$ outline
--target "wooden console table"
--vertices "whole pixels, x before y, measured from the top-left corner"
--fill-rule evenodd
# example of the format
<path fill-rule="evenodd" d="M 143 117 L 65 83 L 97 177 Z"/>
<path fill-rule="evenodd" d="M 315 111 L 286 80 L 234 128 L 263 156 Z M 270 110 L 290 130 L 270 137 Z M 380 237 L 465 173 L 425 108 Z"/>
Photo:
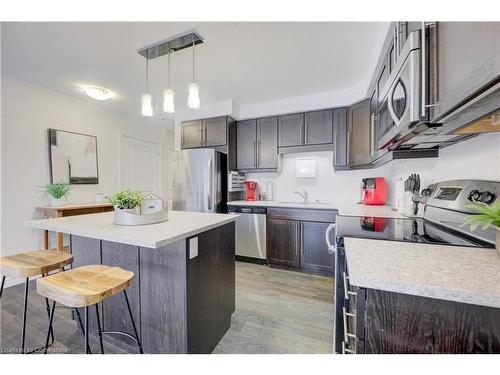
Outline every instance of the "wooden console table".
<path fill-rule="evenodd" d="M 73 216 L 113 211 L 113 205 L 110 203 L 92 203 L 90 204 L 77 204 L 55 207 L 49 206 L 37 207 L 38 210 L 42 210 L 45 218 L 51 218 Z M 63 242 L 63 233 L 56 233 L 56 249 L 62 251 L 64 247 Z M 43 243 L 44 249 L 49 249 L 49 239 L 48 230 L 43 230 Z"/>

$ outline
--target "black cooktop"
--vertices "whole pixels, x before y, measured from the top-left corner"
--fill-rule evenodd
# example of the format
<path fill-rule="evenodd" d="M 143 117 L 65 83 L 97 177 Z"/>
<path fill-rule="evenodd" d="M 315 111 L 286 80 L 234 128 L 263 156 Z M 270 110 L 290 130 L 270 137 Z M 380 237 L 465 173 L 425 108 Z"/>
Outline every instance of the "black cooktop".
<path fill-rule="evenodd" d="M 420 218 L 389 218 L 369 217 L 337 216 L 337 229 L 336 234 L 340 237 L 350 237 L 420 243 L 475 247 L 494 248 L 494 244 L 479 240 L 445 227 Z"/>

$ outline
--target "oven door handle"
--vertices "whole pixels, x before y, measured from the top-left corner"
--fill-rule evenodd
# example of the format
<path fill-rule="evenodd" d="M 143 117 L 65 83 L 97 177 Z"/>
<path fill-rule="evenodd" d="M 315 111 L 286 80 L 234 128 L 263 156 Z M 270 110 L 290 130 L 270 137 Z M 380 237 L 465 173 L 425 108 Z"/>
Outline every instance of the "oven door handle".
<path fill-rule="evenodd" d="M 397 76 L 392 85 L 387 96 L 387 106 L 389 113 L 391 117 L 394 122 L 394 126 L 399 127 L 401 124 L 401 119 L 397 117 L 393 106 L 393 98 L 394 92 L 400 80 L 401 75 Z"/>
<path fill-rule="evenodd" d="M 334 223 L 330 223 L 325 233 L 325 240 L 327 244 L 328 248 L 328 254 L 334 254 L 336 251 L 336 243 L 332 244 L 330 240 L 330 233 L 332 229 L 336 228 L 336 224 Z"/>

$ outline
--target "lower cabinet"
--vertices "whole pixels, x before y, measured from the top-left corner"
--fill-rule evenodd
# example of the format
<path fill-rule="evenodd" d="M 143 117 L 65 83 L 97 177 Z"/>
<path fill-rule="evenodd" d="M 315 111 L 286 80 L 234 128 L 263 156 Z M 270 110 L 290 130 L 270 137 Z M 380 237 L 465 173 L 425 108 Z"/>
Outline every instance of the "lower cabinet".
<path fill-rule="evenodd" d="M 276 219 L 267 219 L 266 232 L 267 230 L 267 260 L 270 265 L 277 265 L 296 268 L 299 267 L 300 226 L 300 222 L 296 221 Z"/>
<path fill-rule="evenodd" d="M 335 221 L 336 211 L 330 211 L 295 209 L 276 209 L 268 208 L 267 215 L 267 261 L 270 266 L 283 267 L 304 272 L 332 276 L 334 272 L 334 256 L 328 253 L 328 247 L 325 240 L 325 234 L 330 223 Z M 333 243 L 335 239 L 335 231 L 331 231 L 329 240 Z"/>

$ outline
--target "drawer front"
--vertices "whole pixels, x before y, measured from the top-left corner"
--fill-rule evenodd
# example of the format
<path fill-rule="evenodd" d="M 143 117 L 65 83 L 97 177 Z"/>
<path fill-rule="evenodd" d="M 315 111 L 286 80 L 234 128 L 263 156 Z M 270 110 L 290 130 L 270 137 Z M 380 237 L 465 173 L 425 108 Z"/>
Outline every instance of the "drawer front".
<path fill-rule="evenodd" d="M 324 210 L 308 209 L 274 208 L 268 208 L 267 211 L 268 218 L 271 218 L 285 220 L 294 220 L 316 222 L 326 222 L 331 223 L 335 222 L 337 211 L 335 210 Z"/>

